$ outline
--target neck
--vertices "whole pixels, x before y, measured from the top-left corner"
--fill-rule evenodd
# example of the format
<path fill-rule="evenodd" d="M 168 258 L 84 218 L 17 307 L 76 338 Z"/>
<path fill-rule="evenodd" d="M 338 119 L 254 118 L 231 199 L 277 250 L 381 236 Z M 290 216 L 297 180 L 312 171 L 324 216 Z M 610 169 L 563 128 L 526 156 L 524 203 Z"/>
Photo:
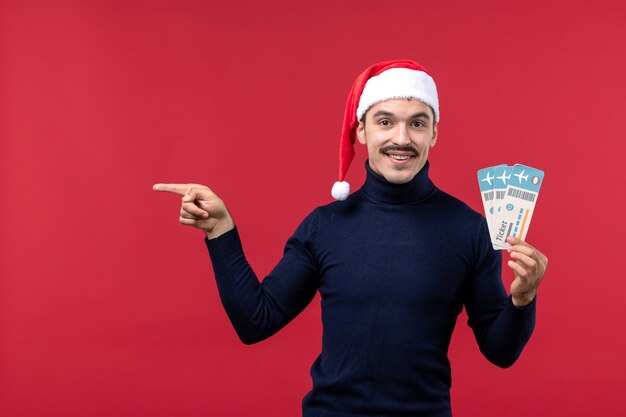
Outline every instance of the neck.
<path fill-rule="evenodd" d="M 429 166 L 428 160 L 423 168 L 409 182 L 401 184 L 395 184 L 388 181 L 381 175 L 373 171 L 369 165 L 369 161 L 366 161 L 366 166 L 367 176 L 364 184 L 361 190 L 371 199 L 375 201 L 391 204 L 398 204 L 417 203 L 431 196 L 436 189 L 428 176 Z"/>

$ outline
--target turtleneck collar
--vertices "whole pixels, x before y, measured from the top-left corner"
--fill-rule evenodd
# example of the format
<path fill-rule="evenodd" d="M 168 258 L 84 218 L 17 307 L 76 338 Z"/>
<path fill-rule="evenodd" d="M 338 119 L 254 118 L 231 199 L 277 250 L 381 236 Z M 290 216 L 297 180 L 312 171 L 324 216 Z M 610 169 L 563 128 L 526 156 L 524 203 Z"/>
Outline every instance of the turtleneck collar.
<path fill-rule="evenodd" d="M 391 204 L 403 204 L 416 203 L 424 200 L 432 195 L 436 189 L 428 176 L 429 166 L 428 160 L 423 168 L 419 171 L 411 181 L 403 184 L 396 184 L 388 182 L 383 176 L 373 171 L 369 165 L 369 161 L 365 162 L 367 174 L 365 182 L 361 189 L 369 198 L 375 201 Z"/>

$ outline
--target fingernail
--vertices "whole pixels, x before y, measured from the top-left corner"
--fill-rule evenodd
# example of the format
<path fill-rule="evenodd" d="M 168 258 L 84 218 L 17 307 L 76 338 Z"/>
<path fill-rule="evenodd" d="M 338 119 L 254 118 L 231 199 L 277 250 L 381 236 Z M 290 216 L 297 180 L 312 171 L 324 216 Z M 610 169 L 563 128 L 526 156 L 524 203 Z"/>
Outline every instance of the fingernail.
<path fill-rule="evenodd" d="M 181 200 L 185 201 L 189 201 L 191 200 L 191 196 L 187 195 L 184 195 L 183 199 Z"/>

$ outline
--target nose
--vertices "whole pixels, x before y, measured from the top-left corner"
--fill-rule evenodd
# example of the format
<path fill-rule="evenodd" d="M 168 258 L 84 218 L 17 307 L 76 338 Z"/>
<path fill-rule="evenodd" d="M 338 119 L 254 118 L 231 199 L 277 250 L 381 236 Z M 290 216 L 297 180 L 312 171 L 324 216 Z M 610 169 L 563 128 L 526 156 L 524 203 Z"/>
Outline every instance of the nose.
<path fill-rule="evenodd" d="M 409 144 L 410 144 L 410 139 L 408 127 L 406 124 L 398 124 L 396 134 L 393 140 L 393 143 L 400 146 L 405 146 Z"/>

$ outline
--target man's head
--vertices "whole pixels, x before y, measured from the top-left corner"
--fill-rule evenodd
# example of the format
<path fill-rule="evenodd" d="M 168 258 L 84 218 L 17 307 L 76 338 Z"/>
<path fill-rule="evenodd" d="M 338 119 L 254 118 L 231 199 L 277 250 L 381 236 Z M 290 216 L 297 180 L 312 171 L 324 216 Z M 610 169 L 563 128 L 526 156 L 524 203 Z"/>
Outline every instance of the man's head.
<path fill-rule="evenodd" d="M 408 60 L 397 60 L 378 63 L 371 66 L 358 76 L 349 95 L 345 114 L 340 146 L 339 180 L 333 187 L 332 196 L 341 201 L 349 195 L 349 185 L 343 180 L 354 155 L 353 145 L 357 139 L 368 147 L 368 155 L 372 169 L 382 175 L 390 182 L 401 183 L 410 181 L 426 163 L 428 151 L 436 142 L 439 107 L 437 91 L 434 81 L 418 63 Z"/>

